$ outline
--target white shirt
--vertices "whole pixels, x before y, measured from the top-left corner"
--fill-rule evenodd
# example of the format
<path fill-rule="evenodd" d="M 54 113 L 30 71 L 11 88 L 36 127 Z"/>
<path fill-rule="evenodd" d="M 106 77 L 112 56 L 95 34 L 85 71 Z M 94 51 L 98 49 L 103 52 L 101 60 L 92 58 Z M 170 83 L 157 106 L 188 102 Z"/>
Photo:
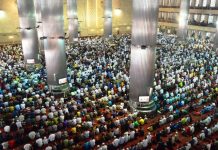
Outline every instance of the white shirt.
<path fill-rule="evenodd" d="M 100 148 L 103 150 L 107 150 L 107 145 L 104 145 Z"/>
<path fill-rule="evenodd" d="M 80 124 L 82 123 L 82 120 L 79 116 L 77 119 L 77 123 Z"/>
<path fill-rule="evenodd" d="M 135 131 L 131 131 L 130 134 L 130 139 L 134 139 L 135 133 Z"/>
<path fill-rule="evenodd" d="M 17 128 L 22 128 L 22 123 L 19 121 L 16 122 Z"/>
<path fill-rule="evenodd" d="M 151 139 L 152 139 L 150 132 L 147 136 L 148 143 L 151 143 Z"/>
<path fill-rule="evenodd" d="M 30 150 L 31 148 L 31 144 L 27 143 L 29 144 L 25 144 L 24 146 L 24 150 Z"/>
<path fill-rule="evenodd" d="M 42 147 L 43 145 L 43 143 L 42 138 L 40 138 L 36 140 L 36 142 L 38 146 L 38 147 Z"/>
<path fill-rule="evenodd" d="M 85 138 L 89 138 L 90 131 L 85 131 L 84 134 Z"/>
<path fill-rule="evenodd" d="M 115 135 L 118 135 L 120 133 L 119 128 L 116 128 L 114 132 Z"/>
<path fill-rule="evenodd" d="M 44 136 L 43 143 L 45 145 L 49 144 L 48 143 L 48 139 L 45 137 Z"/>
<path fill-rule="evenodd" d="M 119 138 L 120 142 L 119 144 L 121 145 L 124 144 L 125 139 L 123 135 L 122 137 Z"/>
<path fill-rule="evenodd" d="M 55 140 L 55 134 L 50 134 L 49 137 L 49 141 L 51 141 L 51 142 Z"/>
<path fill-rule="evenodd" d="M 117 138 L 115 139 L 114 139 L 113 143 L 112 143 L 114 147 L 118 147 L 118 146 L 120 142 L 118 138 Z"/>
<path fill-rule="evenodd" d="M 193 139 L 195 143 L 194 144 L 195 146 L 198 142 L 198 141 L 197 137 L 194 137 Z"/>
<path fill-rule="evenodd" d="M 92 148 L 93 147 L 95 146 L 95 139 L 91 139 L 93 140 L 90 140 L 90 144 Z"/>
<path fill-rule="evenodd" d="M 123 134 L 126 134 L 124 136 L 124 140 L 126 144 L 128 142 L 130 137 L 129 136 L 127 132 Z"/>
<path fill-rule="evenodd" d="M 4 142 L 2 143 L 3 149 L 8 149 L 9 144 L 7 143 L 9 142 Z"/>
<path fill-rule="evenodd" d="M 146 139 L 145 138 L 142 142 L 143 149 L 144 147 L 145 149 L 148 145 L 148 140 Z"/>
<path fill-rule="evenodd" d="M 186 150 L 190 150 L 191 148 L 191 144 L 189 143 L 185 146 Z"/>
<path fill-rule="evenodd" d="M 206 139 L 205 138 L 205 133 L 203 132 L 201 132 L 200 135 L 199 135 L 202 140 Z"/>

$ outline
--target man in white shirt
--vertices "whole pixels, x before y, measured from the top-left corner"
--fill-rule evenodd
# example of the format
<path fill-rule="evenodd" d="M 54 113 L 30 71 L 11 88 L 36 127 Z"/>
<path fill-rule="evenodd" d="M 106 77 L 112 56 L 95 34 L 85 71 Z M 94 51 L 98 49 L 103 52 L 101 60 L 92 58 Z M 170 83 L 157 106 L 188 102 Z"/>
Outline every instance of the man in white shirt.
<path fill-rule="evenodd" d="M 206 139 L 205 138 L 205 135 L 204 130 L 202 130 L 199 136 L 201 139 L 202 140 Z"/>
<path fill-rule="evenodd" d="M 24 150 L 31 150 L 31 146 L 32 148 L 31 144 L 28 143 L 24 145 Z"/>
<path fill-rule="evenodd" d="M 114 147 L 118 147 L 120 142 L 118 138 L 114 137 L 114 141 L 112 143 Z"/>
<path fill-rule="evenodd" d="M 194 145 L 197 145 L 198 141 L 197 137 L 195 137 L 193 138 L 194 142 Z"/>
<path fill-rule="evenodd" d="M 44 145 L 47 145 L 48 144 L 48 140 L 47 137 L 44 137 L 43 142 Z"/>
<path fill-rule="evenodd" d="M 117 127 L 114 131 L 115 136 L 116 135 L 119 135 L 120 131 L 119 127 L 118 129 Z"/>
<path fill-rule="evenodd" d="M 103 150 L 107 150 L 107 145 L 104 143 L 102 143 L 101 149 Z"/>
<path fill-rule="evenodd" d="M 105 118 L 102 114 L 100 120 L 101 123 L 105 123 Z"/>
<path fill-rule="evenodd" d="M 134 130 L 130 132 L 130 140 L 134 139 L 135 137 L 135 131 Z"/>
<path fill-rule="evenodd" d="M 93 140 L 90 140 L 90 146 L 93 147 L 95 146 L 95 139 L 91 139 Z"/>
<path fill-rule="evenodd" d="M 191 144 L 188 142 L 186 146 L 185 145 L 186 150 L 190 150 L 191 148 Z"/>
<path fill-rule="evenodd" d="M 151 143 L 152 137 L 150 132 L 148 132 L 147 137 L 148 143 Z"/>
<path fill-rule="evenodd" d="M 89 138 L 90 133 L 91 132 L 87 130 L 87 131 L 84 132 L 84 136 L 85 138 Z"/>
<path fill-rule="evenodd" d="M 119 141 L 120 141 L 119 145 L 125 144 L 124 143 L 125 139 L 124 136 L 120 136 Z"/>
<path fill-rule="evenodd" d="M 147 138 L 143 140 L 142 143 L 143 148 L 146 148 L 148 145 L 148 139 Z"/>
<path fill-rule="evenodd" d="M 35 139 L 36 134 L 35 131 L 31 131 L 28 135 L 31 140 Z"/>
<path fill-rule="evenodd" d="M 43 142 L 42 138 L 40 138 L 36 140 L 36 143 L 38 147 L 42 147 L 43 146 Z"/>
<path fill-rule="evenodd" d="M 55 134 L 50 134 L 48 139 L 49 139 L 50 142 L 53 142 L 55 139 Z"/>
<path fill-rule="evenodd" d="M 127 143 L 128 142 L 130 137 L 129 138 L 128 132 L 125 132 L 124 135 L 124 142 Z"/>

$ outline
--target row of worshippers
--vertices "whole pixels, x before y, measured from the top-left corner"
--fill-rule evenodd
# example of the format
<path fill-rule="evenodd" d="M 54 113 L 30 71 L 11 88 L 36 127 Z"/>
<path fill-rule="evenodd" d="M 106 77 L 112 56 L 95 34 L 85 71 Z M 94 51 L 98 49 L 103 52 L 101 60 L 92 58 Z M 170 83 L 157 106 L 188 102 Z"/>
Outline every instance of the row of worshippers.
<path fill-rule="evenodd" d="M 209 124 L 205 123 L 203 123 L 208 117 L 207 118 L 200 120 L 199 119 L 199 124 L 197 123 L 192 124 L 186 127 L 187 128 L 189 127 L 190 129 L 185 131 L 185 136 L 182 132 L 184 131 L 184 127 L 180 135 L 179 133 L 177 132 L 181 130 L 176 130 L 176 132 L 170 133 L 170 131 L 165 134 L 162 132 L 166 129 L 164 129 L 161 131 L 156 133 L 156 135 L 152 134 L 151 135 L 151 139 L 150 143 L 146 143 L 146 147 L 144 144 L 144 142 L 146 141 L 142 140 L 138 143 L 136 145 L 132 145 L 129 149 L 136 150 L 134 149 L 138 149 L 151 148 L 153 143 L 153 145 L 157 145 L 156 149 L 158 150 L 171 149 L 176 148 L 174 147 L 178 145 L 183 141 L 179 139 L 182 137 L 180 136 L 184 136 L 186 137 L 195 135 L 195 133 L 201 133 L 197 136 L 194 136 L 190 142 L 186 142 L 189 143 L 183 147 L 180 148 L 181 150 L 186 149 L 191 149 L 191 147 L 195 146 L 205 139 L 206 138 L 210 139 L 211 135 L 216 135 L 218 131 L 218 122 L 212 126 L 210 128 Z M 165 143 L 163 140 L 164 136 L 165 138 L 166 136 L 168 137 L 168 139 Z M 212 143 L 209 143 L 207 144 L 211 146 Z M 197 127 L 197 124 L 202 126 Z M 200 132 L 198 132 L 202 129 L 204 129 Z M 211 150 L 211 148 L 208 148 L 208 150 Z M 213 147 L 212 150 L 215 150 Z M 209 117 L 213 117 L 215 116 L 211 116 Z M 168 136 L 166 135 L 170 135 L 171 136 Z"/>

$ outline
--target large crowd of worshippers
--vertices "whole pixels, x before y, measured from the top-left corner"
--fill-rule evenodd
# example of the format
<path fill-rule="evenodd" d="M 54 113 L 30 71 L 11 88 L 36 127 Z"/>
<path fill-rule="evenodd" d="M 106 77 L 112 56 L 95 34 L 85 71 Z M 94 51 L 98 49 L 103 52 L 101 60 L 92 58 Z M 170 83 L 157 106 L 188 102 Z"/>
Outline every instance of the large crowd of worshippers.
<path fill-rule="evenodd" d="M 117 149 L 130 150 L 157 149 L 157 150 L 172 149 L 188 150 L 200 148 L 201 149 L 214 150 L 218 150 L 218 71 L 218 59 L 212 44 L 207 40 L 197 40 L 193 37 L 184 42 L 178 42 L 175 37 L 158 34 L 158 40 L 159 44 L 156 51 L 157 56 L 156 61 L 156 70 L 154 84 L 154 92 L 152 98 L 157 103 L 157 115 L 153 118 L 140 113 L 131 111 L 128 103 L 129 97 L 129 83 L 130 49 L 131 40 L 129 35 L 115 36 L 107 40 L 100 37 L 95 37 L 81 38 L 79 42 L 75 44 L 66 46 L 68 80 L 69 84 L 69 92 L 66 97 L 56 97 L 49 91 L 49 87 L 46 83 L 46 73 L 45 66 L 33 72 L 26 71 L 23 59 L 21 45 L 5 45 L 0 47 L 0 143 L 0 149 L 31 150 L 46 149 L 44 150 L 82 149 L 89 150 L 93 149 L 104 150 L 113 150 Z"/>

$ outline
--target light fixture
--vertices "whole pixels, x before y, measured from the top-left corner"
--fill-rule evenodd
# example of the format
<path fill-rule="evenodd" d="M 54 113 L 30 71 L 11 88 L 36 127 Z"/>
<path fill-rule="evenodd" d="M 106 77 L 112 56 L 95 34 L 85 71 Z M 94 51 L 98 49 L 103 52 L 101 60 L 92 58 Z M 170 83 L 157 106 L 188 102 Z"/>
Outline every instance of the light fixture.
<path fill-rule="evenodd" d="M 123 11 L 119 8 L 116 8 L 115 10 L 114 8 L 114 12 L 115 16 L 121 16 L 122 12 Z"/>
<path fill-rule="evenodd" d="M 14 38 L 14 36 L 10 36 L 7 38 L 12 39 Z"/>
<path fill-rule="evenodd" d="M 0 19 L 3 18 L 5 18 L 6 15 L 5 11 L 1 10 L 0 11 Z"/>

